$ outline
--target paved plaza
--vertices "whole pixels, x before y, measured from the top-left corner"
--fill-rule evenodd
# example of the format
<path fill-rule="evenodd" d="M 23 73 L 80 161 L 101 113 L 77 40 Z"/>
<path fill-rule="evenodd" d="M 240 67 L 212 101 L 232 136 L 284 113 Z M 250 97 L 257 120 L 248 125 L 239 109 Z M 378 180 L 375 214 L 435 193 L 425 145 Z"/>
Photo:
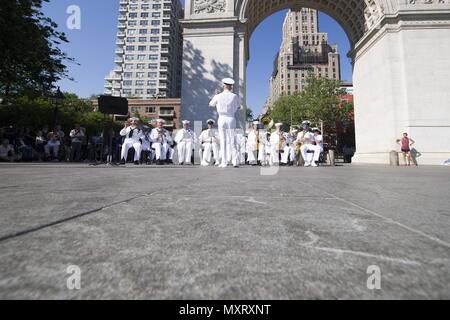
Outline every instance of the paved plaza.
<path fill-rule="evenodd" d="M 313 168 L 281 168 L 276 175 L 262 175 L 259 168 L 222 169 L 194 167 L 129 167 L 113 168 L 58 164 L 1 164 L 0 169 L 0 201 L 1 205 L 0 244 L 0 299 L 323 299 L 367 299 L 450 298 L 450 169 L 445 167 L 424 167 L 414 168 L 361 165 Z M 73 264 L 81 269 L 81 290 L 69 290 L 67 286 L 68 269 Z M 369 266 L 377 266 L 381 272 L 381 290 L 369 290 L 367 285 Z"/>

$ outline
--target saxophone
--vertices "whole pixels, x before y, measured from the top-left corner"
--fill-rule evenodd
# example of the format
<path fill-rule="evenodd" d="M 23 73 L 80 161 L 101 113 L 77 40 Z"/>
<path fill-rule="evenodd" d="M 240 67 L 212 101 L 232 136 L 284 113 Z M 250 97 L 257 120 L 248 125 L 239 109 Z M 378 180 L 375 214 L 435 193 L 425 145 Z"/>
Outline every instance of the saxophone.
<path fill-rule="evenodd" d="M 301 148 L 303 144 L 303 143 L 302 139 L 298 140 L 299 136 L 297 136 L 296 148 L 295 151 L 298 156 L 301 152 Z M 300 132 L 302 133 L 299 133 L 299 135 L 304 135 L 304 132 Z"/>
<path fill-rule="evenodd" d="M 276 133 L 280 136 L 279 137 L 278 152 L 283 153 L 286 146 L 286 138 L 284 136 L 282 131 Z"/>

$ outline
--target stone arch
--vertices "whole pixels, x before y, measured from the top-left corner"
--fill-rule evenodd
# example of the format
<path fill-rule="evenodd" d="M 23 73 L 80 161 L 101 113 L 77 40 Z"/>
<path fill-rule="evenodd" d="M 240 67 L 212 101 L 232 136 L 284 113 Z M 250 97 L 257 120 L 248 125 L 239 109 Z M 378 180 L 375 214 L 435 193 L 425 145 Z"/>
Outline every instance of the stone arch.
<path fill-rule="evenodd" d="M 352 46 L 354 95 L 355 101 L 357 151 L 356 162 L 367 163 L 386 163 L 392 150 L 398 150 L 396 140 L 401 133 L 408 132 L 418 144 L 421 164 L 441 164 L 450 157 L 450 113 L 447 108 L 450 95 L 448 88 L 449 76 L 447 67 L 450 63 L 450 0 L 186 0 L 185 18 L 183 22 L 184 31 L 182 93 L 182 117 L 191 120 L 204 120 L 217 115 L 207 107 L 213 91 L 221 85 L 220 81 L 224 76 L 233 77 L 236 83 L 235 92 L 240 95 L 242 103 L 246 106 L 246 66 L 249 56 L 249 38 L 258 25 L 270 15 L 282 9 L 306 7 L 325 12 L 336 20 L 346 32 Z"/>
<path fill-rule="evenodd" d="M 358 41 L 362 39 L 366 33 L 377 25 L 381 21 L 385 11 L 385 5 L 381 4 L 391 0 L 292 0 L 241 0 L 236 3 L 236 8 L 240 21 L 246 23 L 249 38 L 253 32 L 260 23 L 269 16 L 278 11 L 285 9 L 307 7 L 321 11 L 333 17 L 343 28 L 347 34 L 353 48 Z"/>

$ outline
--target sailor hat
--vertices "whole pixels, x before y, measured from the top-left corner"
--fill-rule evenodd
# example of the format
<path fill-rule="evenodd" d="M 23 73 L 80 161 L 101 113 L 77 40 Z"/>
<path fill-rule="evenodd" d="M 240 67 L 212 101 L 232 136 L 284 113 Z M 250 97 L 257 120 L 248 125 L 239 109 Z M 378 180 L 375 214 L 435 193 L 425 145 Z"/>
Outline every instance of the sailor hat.
<path fill-rule="evenodd" d="M 214 125 L 215 124 L 215 120 L 211 119 L 207 120 L 208 125 L 209 124 L 213 124 Z"/>
<path fill-rule="evenodd" d="M 235 83 L 235 81 L 233 79 L 229 78 L 224 78 L 222 82 L 227 85 L 234 85 Z"/>

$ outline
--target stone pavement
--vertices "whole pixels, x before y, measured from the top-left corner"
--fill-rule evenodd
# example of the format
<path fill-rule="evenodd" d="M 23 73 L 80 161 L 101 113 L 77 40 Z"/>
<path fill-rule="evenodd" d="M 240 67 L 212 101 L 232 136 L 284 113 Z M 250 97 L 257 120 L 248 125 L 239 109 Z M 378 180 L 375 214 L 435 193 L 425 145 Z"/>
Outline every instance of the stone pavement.
<path fill-rule="evenodd" d="M 222 169 L 194 167 L 155 167 L 95 168 L 84 165 L 49 164 L 1 164 L 0 169 L 0 299 L 317 299 L 367 299 L 450 298 L 450 169 L 446 167 L 395 168 L 382 166 L 355 166 L 311 168 L 283 168 L 274 176 L 261 175 L 259 168 Z M 81 271 L 81 290 L 67 289 L 67 267 L 77 265 Z M 369 266 L 378 266 L 381 272 L 381 290 L 368 290 Z"/>

